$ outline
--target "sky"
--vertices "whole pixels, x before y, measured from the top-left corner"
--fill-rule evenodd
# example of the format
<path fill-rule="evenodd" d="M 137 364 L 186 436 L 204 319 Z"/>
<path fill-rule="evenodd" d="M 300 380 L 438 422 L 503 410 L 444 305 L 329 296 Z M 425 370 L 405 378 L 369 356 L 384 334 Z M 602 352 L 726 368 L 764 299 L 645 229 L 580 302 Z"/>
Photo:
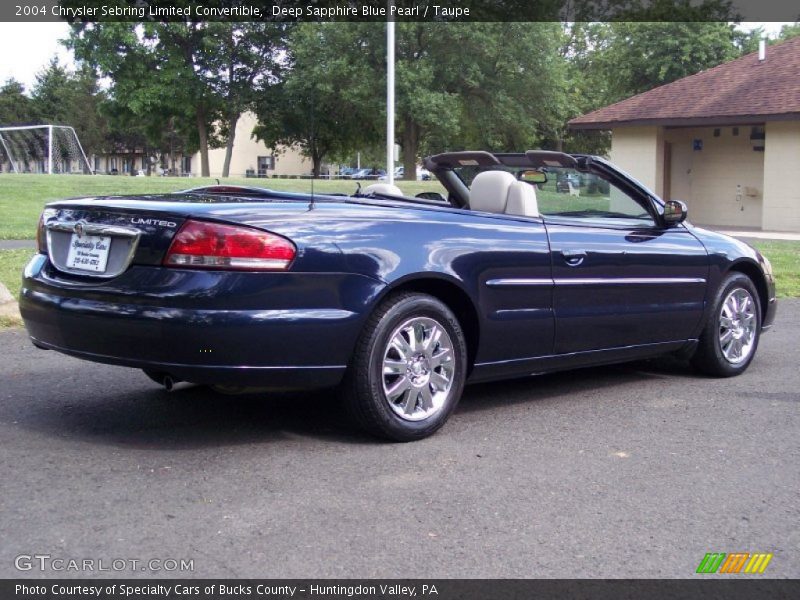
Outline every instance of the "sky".
<path fill-rule="evenodd" d="M 69 28 L 67 24 L 62 22 L 37 23 L 0 23 L 0 84 L 12 77 L 25 85 L 26 90 L 30 90 L 35 81 L 35 75 L 45 67 L 54 55 L 58 56 L 60 63 L 68 67 L 74 66 L 74 60 L 71 52 L 59 44 L 59 40 L 67 37 Z M 750 30 L 762 25 L 768 34 L 774 34 L 780 31 L 781 26 L 789 23 L 760 23 L 750 22 L 741 24 L 740 28 Z M 10 61 L 7 57 L 14 57 Z"/>

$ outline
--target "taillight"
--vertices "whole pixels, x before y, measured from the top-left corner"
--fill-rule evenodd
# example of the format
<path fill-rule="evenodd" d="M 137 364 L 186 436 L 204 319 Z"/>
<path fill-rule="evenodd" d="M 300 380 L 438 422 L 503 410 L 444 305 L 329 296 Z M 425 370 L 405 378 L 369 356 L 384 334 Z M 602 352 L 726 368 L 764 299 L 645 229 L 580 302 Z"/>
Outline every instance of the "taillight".
<path fill-rule="evenodd" d="M 39 253 L 47 254 L 47 244 L 46 231 L 44 223 L 44 212 L 40 217 L 37 228 L 37 248 Z"/>
<path fill-rule="evenodd" d="M 216 269 L 257 270 L 283 270 L 287 268 L 296 255 L 296 249 L 293 243 L 285 238 L 269 232 L 244 227 L 188 220 L 183 225 L 175 236 L 164 260 L 164 265 Z"/>

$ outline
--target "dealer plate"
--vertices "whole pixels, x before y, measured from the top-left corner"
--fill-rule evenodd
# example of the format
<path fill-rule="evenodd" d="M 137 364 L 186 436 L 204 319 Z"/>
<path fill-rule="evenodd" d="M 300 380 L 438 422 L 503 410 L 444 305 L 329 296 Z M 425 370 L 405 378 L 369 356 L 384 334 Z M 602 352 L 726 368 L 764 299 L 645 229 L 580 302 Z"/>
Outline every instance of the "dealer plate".
<path fill-rule="evenodd" d="M 72 234 L 66 263 L 67 268 L 101 273 L 105 272 L 107 264 L 111 242 L 111 236 L 95 236 L 87 235 L 79 236 L 76 234 Z"/>

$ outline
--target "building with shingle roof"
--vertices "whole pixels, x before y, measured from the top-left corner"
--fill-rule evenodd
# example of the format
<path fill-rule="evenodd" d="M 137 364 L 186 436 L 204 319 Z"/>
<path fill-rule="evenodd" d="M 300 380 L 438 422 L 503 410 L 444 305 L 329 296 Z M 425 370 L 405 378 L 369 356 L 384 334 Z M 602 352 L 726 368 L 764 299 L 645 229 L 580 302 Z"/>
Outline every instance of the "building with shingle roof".
<path fill-rule="evenodd" d="M 635 176 L 665 199 L 682 199 L 689 205 L 690 220 L 696 223 L 800 232 L 800 41 L 797 37 L 717 66 L 588 113 L 569 121 L 570 128 L 577 130 L 603 129 L 612 131 L 611 160 Z"/>

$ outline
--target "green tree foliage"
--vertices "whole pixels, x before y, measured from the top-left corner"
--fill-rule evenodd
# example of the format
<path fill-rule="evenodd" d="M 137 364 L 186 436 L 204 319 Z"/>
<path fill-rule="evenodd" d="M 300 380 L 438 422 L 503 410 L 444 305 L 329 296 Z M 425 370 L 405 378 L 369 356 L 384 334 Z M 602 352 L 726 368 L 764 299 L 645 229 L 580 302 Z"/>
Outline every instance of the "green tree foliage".
<path fill-rule="evenodd" d="M 258 96 L 257 89 L 267 89 L 280 79 L 282 67 L 279 57 L 285 46 L 285 38 L 290 27 L 286 25 L 259 22 L 231 23 L 207 23 L 207 35 L 213 52 L 204 53 L 202 67 L 215 94 L 222 99 L 223 114 L 222 133 L 227 142 L 222 177 L 228 177 L 237 124 L 242 113 L 253 107 Z"/>
<path fill-rule="evenodd" d="M 301 23 L 290 33 L 288 50 L 285 57 L 286 72 L 282 82 L 261 87 L 256 110 L 260 122 L 253 134 L 272 148 L 296 146 L 311 160 L 315 176 L 319 176 L 323 159 L 327 156 L 343 156 L 357 147 L 375 140 L 378 134 L 375 116 L 381 112 L 384 98 L 380 93 L 379 65 L 373 62 L 373 45 L 378 43 L 373 35 L 376 28 L 354 23 Z"/>
<path fill-rule="evenodd" d="M 30 99 L 25 94 L 25 90 L 23 84 L 13 79 L 8 79 L 0 88 L 0 126 L 7 126 L 29 124 L 33 122 L 34 117 Z"/>
<path fill-rule="evenodd" d="M 31 92 L 30 109 L 36 123 L 66 125 L 73 127 L 86 153 L 98 152 L 103 149 L 107 128 L 106 120 L 98 108 L 104 101 L 104 94 L 100 91 L 97 79 L 93 71 L 87 68 L 81 68 L 74 72 L 67 71 L 54 57 L 45 69 L 36 75 L 36 80 Z"/>
<path fill-rule="evenodd" d="M 452 31 L 457 36 L 452 43 L 464 52 L 454 55 L 448 71 L 455 75 L 453 89 L 458 95 L 462 123 L 460 143 L 465 147 L 477 147 L 499 151 L 534 147 L 558 135 L 566 114 L 567 103 L 566 68 L 559 51 L 562 44 L 563 30 L 557 22 L 530 23 L 461 24 Z"/>
<path fill-rule="evenodd" d="M 557 56 L 562 31 L 557 23 L 409 23 L 398 25 L 397 56 L 397 124 L 406 176 L 413 179 L 419 155 L 450 149 L 479 147 L 490 150 L 505 150 L 532 147 L 541 139 L 543 133 L 555 129 L 563 117 L 564 95 L 563 64 Z"/>
<path fill-rule="evenodd" d="M 421 154 L 456 148 L 478 147 L 496 150 L 530 147 L 561 126 L 565 112 L 563 63 L 554 53 L 559 49 L 561 32 L 557 23 L 398 23 L 396 29 L 396 140 L 402 147 L 406 176 L 413 178 Z M 302 24 L 290 38 L 285 80 L 270 93 L 264 93 L 260 103 L 258 137 L 272 146 L 296 144 L 312 159 L 316 173 L 324 156 L 340 157 L 353 154 L 361 147 L 373 147 L 375 139 L 381 136 L 385 120 L 386 42 L 383 24 Z"/>
<path fill-rule="evenodd" d="M 723 22 L 613 22 L 597 28 L 593 31 L 598 48 L 594 53 L 591 63 L 599 77 L 596 81 L 600 92 L 599 98 L 605 104 L 611 103 L 720 64 L 739 55 L 734 43 L 734 25 Z"/>
<path fill-rule="evenodd" d="M 800 36 L 800 22 L 796 22 L 791 25 L 786 25 L 782 26 L 781 30 L 778 36 L 778 41 L 783 41 L 795 37 Z"/>
<path fill-rule="evenodd" d="M 201 153 L 201 175 L 209 175 L 209 148 L 222 145 L 225 137 L 229 149 L 225 164 L 228 170 L 236 124 L 241 114 L 254 100 L 253 87 L 275 81 L 285 25 L 258 23 L 179 22 L 138 24 L 137 23 L 110 23 L 74 24 L 69 43 L 78 58 L 112 80 L 111 96 L 118 106 L 138 118 L 151 143 L 161 145 L 160 134 L 168 123 L 174 124 L 176 130 L 187 130 L 190 122 L 194 128 L 194 140 Z"/>
<path fill-rule="evenodd" d="M 74 51 L 77 59 L 111 81 L 108 100 L 99 108 L 111 121 L 111 133 L 108 140 L 108 150 L 116 152 L 130 152 L 150 146 L 160 147 L 165 124 L 176 120 L 192 131 L 192 140 L 197 148 L 196 110 L 188 103 L 190 95 L 174 72 L 184 73 L 183 63 L 175 60 L 167 63 L 152 39 L 152 33 L 147 34 L 134 23 L 98 23 L 94 24 L 73 24 L 68 44 Z"/>

